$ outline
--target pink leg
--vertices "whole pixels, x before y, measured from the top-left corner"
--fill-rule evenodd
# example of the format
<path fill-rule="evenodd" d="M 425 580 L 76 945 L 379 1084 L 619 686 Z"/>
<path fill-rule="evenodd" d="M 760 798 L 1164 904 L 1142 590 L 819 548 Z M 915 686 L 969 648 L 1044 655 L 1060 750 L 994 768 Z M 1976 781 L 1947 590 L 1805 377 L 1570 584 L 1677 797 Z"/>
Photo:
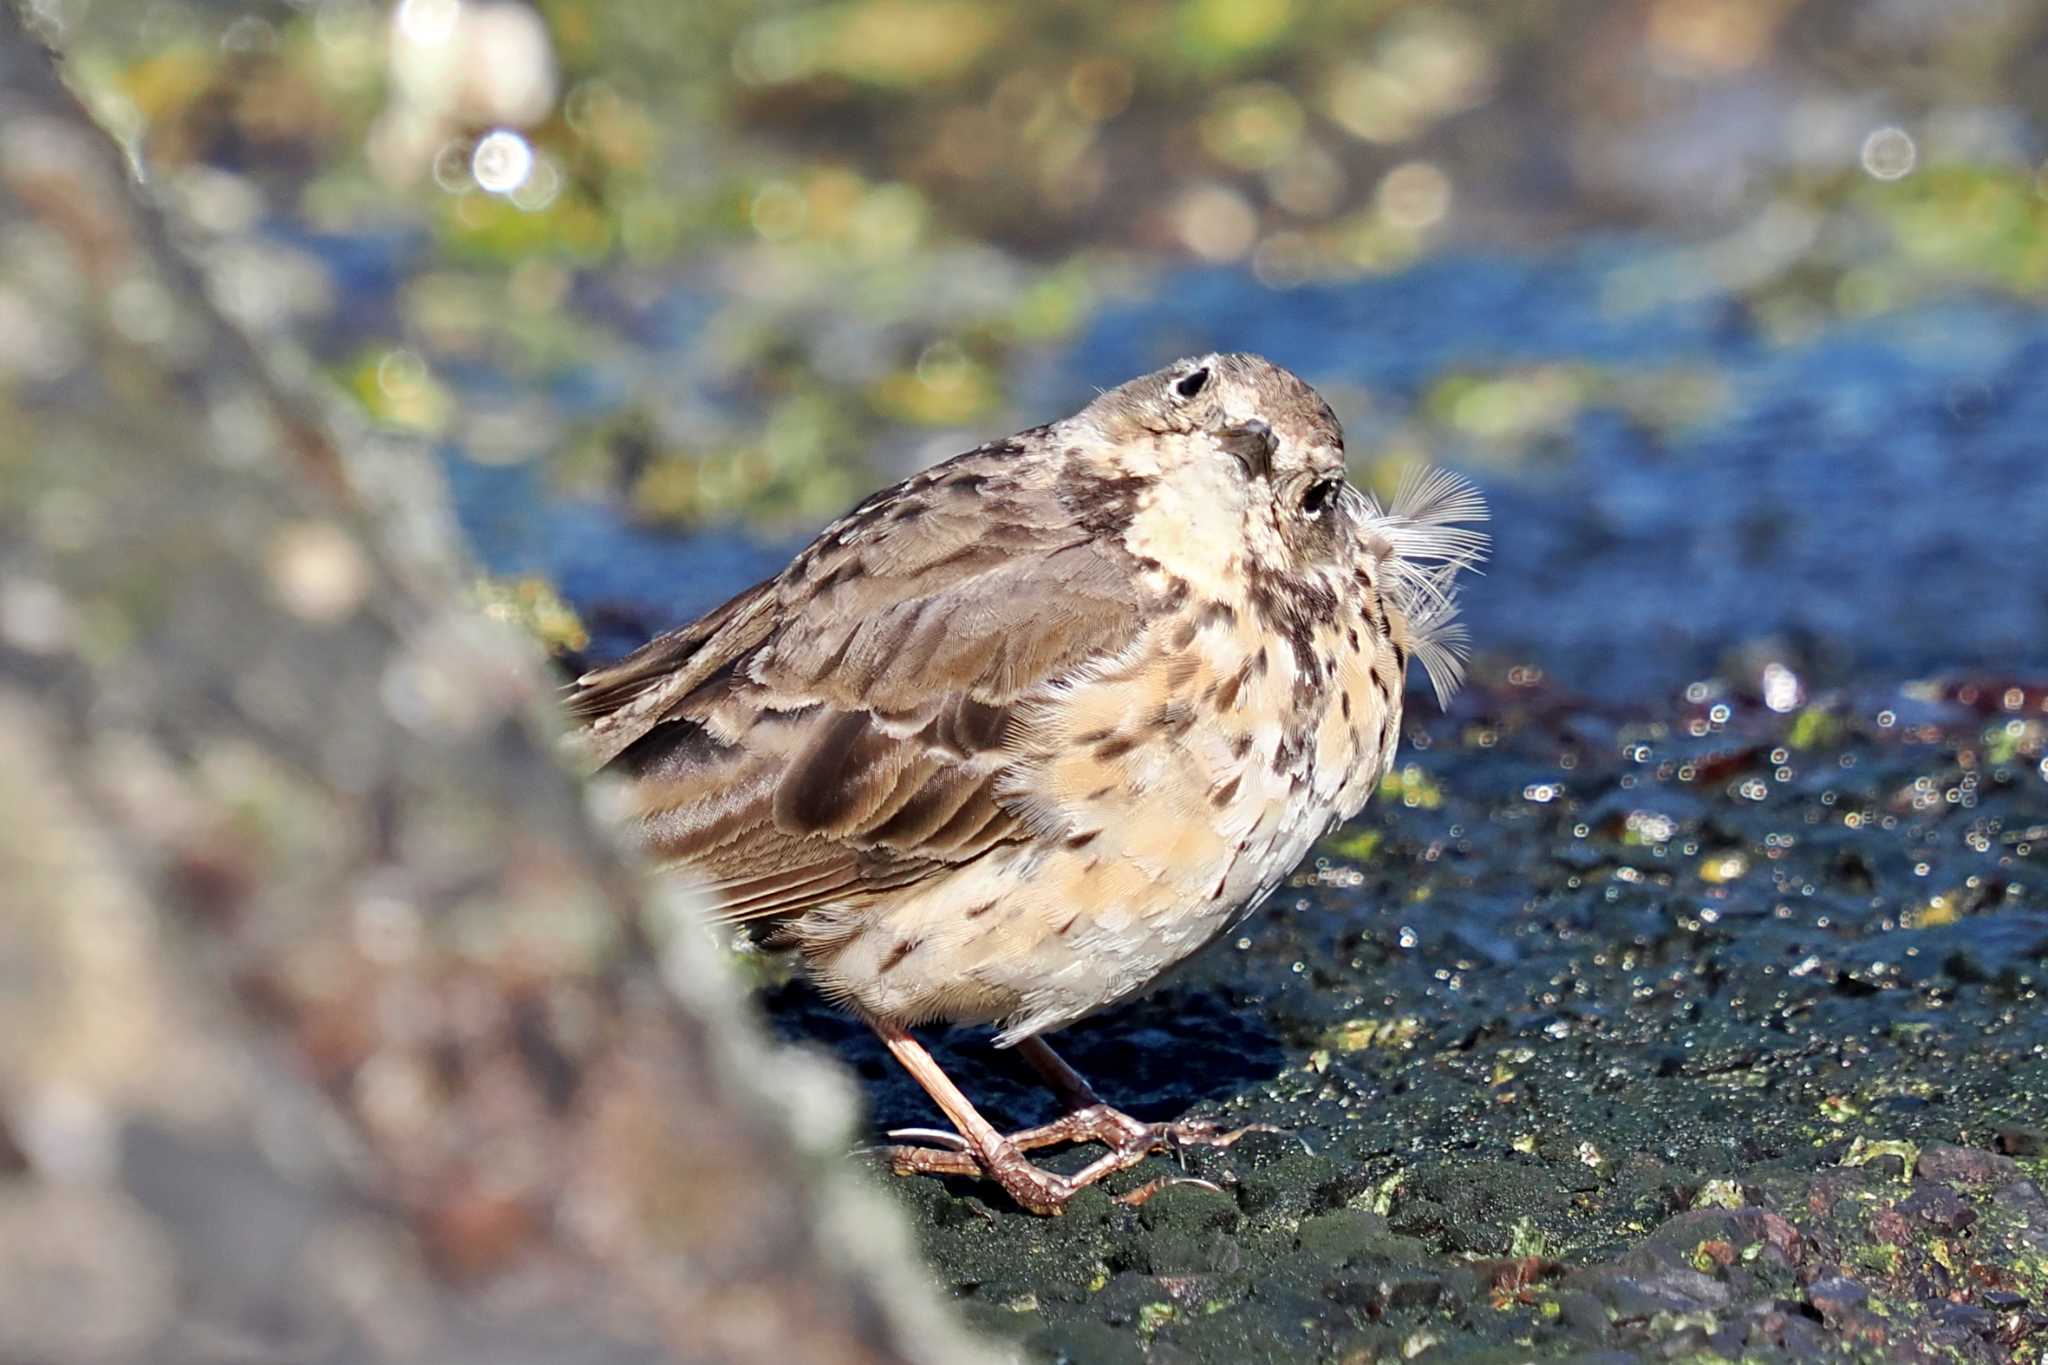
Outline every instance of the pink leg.
<path fill-rule="evenodd" d="M 1275 1131 L 1259 1124 L 1226 1132 L 1200 1119 L 1148 1125 L 1104 1104 L 1085 1080 L 1040 1040 L 1029 1039 L 1018 1045 L 1021 1054 L 1073 1110 L 1058 1120 L 1006 1137 L 985 1120 L 921 1045 L 901 1026 L 873 1024 L 892 1054 L 928 1093 L 960 1134 L 961 1147 L 894 1146 L 885 1150 L 896 1173 L 972 1176 L 994 1179 L 1017 1204 L 1033 1213 L 1058 1215 L 1075 1193 L 1113 1173 L 1135 1166 L 1153 1152 L 1172 1152 L 1189 1145 L 1229 1146 L 1249 1131 Z M 1111 1150 L 1072 1176 L 1061 1176 L 1032 1164 L 1022 1153 L 1036 1148 L 1084 1141 L 1099 1141 Z M 1162 1182 L 1154 1182 L 1129 1197 L 1138 1202 L 1154 1193 Z"/>

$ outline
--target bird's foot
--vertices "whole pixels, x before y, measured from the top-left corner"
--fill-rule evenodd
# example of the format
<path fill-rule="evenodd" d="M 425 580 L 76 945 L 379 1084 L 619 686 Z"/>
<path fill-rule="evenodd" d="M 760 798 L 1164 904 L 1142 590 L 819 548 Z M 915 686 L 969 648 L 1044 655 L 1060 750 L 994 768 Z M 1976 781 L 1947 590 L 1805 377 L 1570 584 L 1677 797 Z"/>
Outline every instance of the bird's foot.
<path fill-rule="evenodd" d="M 1036 1166 L 1009 1139 L 999 1139 L 984 1149 L 901 1145 L 881 1149 L 897 1175 L 934 1175 L 992 1179 L 1020 1207 L 1040 1215 L 1059 1215 L 1077 1192 L 1119 1168 L 1104 1158 L 1072 1176 L 1063 1176 Z"/>
<path fill-rule="evenodd" d="M 924 1129 L 897 1130 L 889 1136 L 943 1143 L 930 1146 L 900 1145 L 883 1149 L 896 1173 L 964 1176 L 994 1179 L 1018 1206 L 1042 1215 L 1059 1215 L 1076 1193 L 1110 1175 L 1136 1165 L 1154 1153 L 1178 1155 L 1193 1145 L 1227 1148 L 1249 1133 L 1283 1131 L 1257 1123 L 1229 1129 L 1207 1120 L 1190 1119 L 1148 1124 L 1099 1102 L 1071 1112 L 1057 1120 L 976 1146 L 965 1138 Z M 1081 1142 L 1099 1142 L 1110 1151 L 1068 1177 L 1034 1165 L 1023 1153 L 1034 1149 Z M 1167 1178 L 1149 1183 L 1124 1200 L 1140 1204 L 1168 1183 L 1192 1183 L 1215 1189 L 1210 1182 L 1187 1178 Z"/>
<path fill-rule="evenodd" d="M 1012 1134 L 1009 1140 L 1023 1150 L 1080 1142 L 1098 1142 L 1119 1153 L 1135 1151 L 1138 1159 L 1153 1153 L 1178 1155 L 1188 1147 L 1205 1146 L 1226 1149 L 1251 1132 L 1282 1132 L 1271 1125 L 1253 1124 L 1230 1128 L 1207 1119 L 1183 1119 L 1158 1123 L 1146 1123 L 1099 1101 L 1067 1113 L 1053 1122 Z"/>

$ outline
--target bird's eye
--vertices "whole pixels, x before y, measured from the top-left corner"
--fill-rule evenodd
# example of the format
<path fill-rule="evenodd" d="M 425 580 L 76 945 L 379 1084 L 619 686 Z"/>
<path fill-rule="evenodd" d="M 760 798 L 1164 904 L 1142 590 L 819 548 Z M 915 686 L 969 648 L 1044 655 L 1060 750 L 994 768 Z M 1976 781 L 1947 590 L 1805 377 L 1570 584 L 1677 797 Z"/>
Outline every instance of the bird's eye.
<path fill-rule="evenodd" d="M 1338 491 L 1339 483 L 1335 480 L 1322 480 L 1311 485 L 1303 495 L 1301 506 L 1304 513 L 1311 516 L 1320 515 Z"/>
<path fill-rule="evenodd" d="M 1192 399 L 1203 390 L 1209 380 L 1209 371 L 1206 366 L 1194 370 L 1176 381 L 1172 386 L 1175 394 L 1183 400 Z"/>

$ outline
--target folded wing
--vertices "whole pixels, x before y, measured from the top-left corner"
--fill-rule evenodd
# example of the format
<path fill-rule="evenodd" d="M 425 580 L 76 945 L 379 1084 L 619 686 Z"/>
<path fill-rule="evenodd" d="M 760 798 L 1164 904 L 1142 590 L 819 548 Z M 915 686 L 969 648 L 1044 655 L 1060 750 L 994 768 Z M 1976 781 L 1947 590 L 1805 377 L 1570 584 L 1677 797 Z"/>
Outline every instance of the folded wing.
<path fill-rule="evenodd" d="M 902 888 L 1024 835 L 1017 765 L 1033 709 L 1026 705 L 1092 661 L 1120 653 L 1141 633 L 1147 616 L 1127 552 L 1100 528 L 1101 505 L 1055 485 L 1051 470 L 1004 442 L 957 458 L 878 495 L 826 530 L 781 575 L 574 685 L 568 706 L 587 722 L 579 740 L 591 765 L 629 773 L 649 847 L 660 861 L 691 867 L 710 882 L 730 919 L 767 919 Z"/>

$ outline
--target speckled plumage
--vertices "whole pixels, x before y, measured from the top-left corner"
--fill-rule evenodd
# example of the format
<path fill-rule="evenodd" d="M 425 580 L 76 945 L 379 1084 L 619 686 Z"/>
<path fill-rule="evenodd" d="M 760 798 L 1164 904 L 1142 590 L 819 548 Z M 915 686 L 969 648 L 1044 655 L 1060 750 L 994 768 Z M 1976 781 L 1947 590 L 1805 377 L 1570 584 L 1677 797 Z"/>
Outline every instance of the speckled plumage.
<path fill-rule="evenodd" d="M 589 761 L 630 777 L 638 829 L 652 857 L 707 880 L 730 918 L 798 950 L 820 986 L 891 1037 L 930 1019 L 998 1025 L 1000 1043 L 1016 1044 L 1130 996 L 1233 924 L 1277 887 L 1326 828 L 1361 808 L 1394 754 L 1407 661 L 1419 656 L 1443 696 L 1458 677 L 1452 578 L 1483 555 L 1479 498 L 1455 479 L 1421 479 L 1387 511 L 1345 483 L 1341 430 L 1325 402 L 1295 376 L 1254 356 L 1213 355 L 1184 361 L 1105 393 L 1075 416 L 960 455 L 872 497 L 827 529 L 778 576 L 578 684 L 570 700 Z M 979 1166 L 1003 1177 L 968 1133 Z"/>

